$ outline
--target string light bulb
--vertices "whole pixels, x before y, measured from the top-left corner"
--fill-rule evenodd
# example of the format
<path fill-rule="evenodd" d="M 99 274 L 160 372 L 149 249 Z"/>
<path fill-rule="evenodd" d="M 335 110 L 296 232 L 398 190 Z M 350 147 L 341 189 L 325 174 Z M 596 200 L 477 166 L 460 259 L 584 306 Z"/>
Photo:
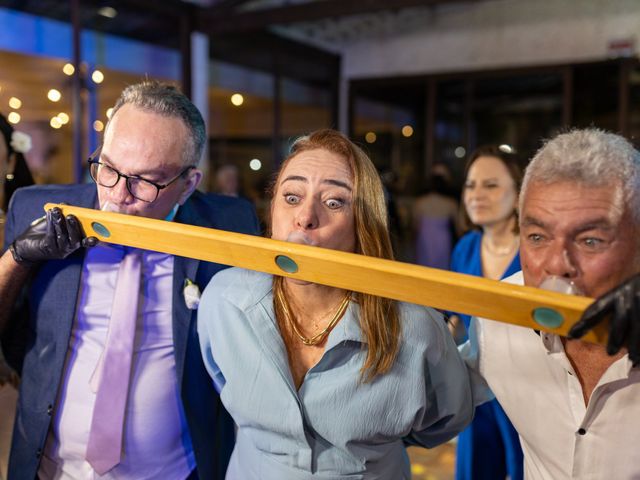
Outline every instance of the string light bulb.
<path fill-rule="evenodd" d="M 412 136 L 414 132 L 414 131 L 413 127 L 409 125 L 406 125 L 402 127 L 401 132 L 404 137 L 408 138 Z"/>
<path fill-rule="evenodd" d="M 19 113 L 15 112 L 11 112 L 7 115 L 7 119 L 10 123 L 15 124 L 19 123 L 21 119 L 21 117 Z"/>
<path fill-rule="evenodd" d="M 231 96 L 231 103 L 235 106 L 241 106 L 244 102 L 244 97 L 240 93 L 236 93 Z"/>
<path fill-rule="evenodd" d="M 22 102 L 19 98 L 15 97 L 11 97 L 8 102 L 10 107 L 17 110 L 18 109 L 22 106 Z"/>
<path fill-rule="evenodd" d="M 91 77 L 94 83 L 99 84 L 103 82 L 104 80 L 104 75 L 100 70 L 96 69 L 97 70 L 94 70 Z"/>
<path fill-rule="evenodd" d="M 53 102 L 57 102 L 61 99 L 62 95 L 59 90 L 53 88 L 48 91 L 47 96 L 48 99 Z"/>

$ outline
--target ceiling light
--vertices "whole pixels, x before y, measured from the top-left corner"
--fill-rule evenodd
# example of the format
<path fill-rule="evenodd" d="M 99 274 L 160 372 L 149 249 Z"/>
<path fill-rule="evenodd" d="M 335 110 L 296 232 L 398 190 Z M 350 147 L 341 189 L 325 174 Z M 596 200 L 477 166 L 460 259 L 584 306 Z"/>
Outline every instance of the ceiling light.
<path fill-rule="evenodd" d="M 100 132 L 103 131 L 104 127 L 103 121 L 97 120 L 93 122 L 93 127 L 96 132 Z"/>
<path fill-rule="evenodd" d="M 56 89 L 50 89 L 47 94 L 48 99 L 53 102 L 58 102 L 61 98 L 61 92 Z"/>
<path fill-rule="evenodd" d="M 261 169 L 262 165 L 261 161 L 259 159 L 255 158 L 249 162 L 249 166 L 251 169 L 252 170 L 257 171 Z"/>
<path fill-rule="evenodd" d="M 502 152 L 510 154 L 513 153 L 514 153 L 514 148 L 507 144 L 502 144 L 498 147 Z"/>
<path fill-rule="evenodd" d="M 371 144 L 375 142 L 377 138 L 377 135 L 373 132 L 367 132 L 365 135 L 365 140 L 366 142 Z"/>
<path fill-rule="evenodd" d="M 13 124 L 16 124 L 20 122 L 21 118 L 20 114 L 16 112 L 10 112 L 7 117 L 8 121 Z"/>
<path fill-rule="evenodd" d="M 70 63 L 66 63 L 63 67 L 63 73 L 69 76 L 73 75 L 75 71 L 75 69 L 74 65 Z"/>
<path fill-rule="evenodd" d="M 104 79 L 104 75 L 100 70 L 96 69 L 92 74 L 91 79 L 97 84 L 98 84 L 102 83 Z"/>
<path fill-rule="evenodd" d="M 414 131 L 413 127 L 409 125 L 406 125 L 402 127 L 401 131 L 403 136 L 409 138 L 407 137 L 411 137 L 413 135 Z"/>
<path fill-rule="evenodd" d="M 57 117 L 62 125 L 66 125 L 69 121 L 69 115 L 64 112 L 60 112 L 57 116 Z"/>
<path fill-rule="evenodd" d="M 108 18 L 112 19 L 116 17 L 118 13 L 116 9 L 112 7 L 108 6 L 104 6 L 106 7 L 102 7 L 97 10 L 98 15 Z"/>
<path fill-rule="evenodd" d="M 460 146 L 457 146 L 454 151 L 454 155 L 458 158 L 462 158 L 464 157 L 466 153 L 466 149 L 464 147 Z"/>
<path fill-rule="evenodd" d="M 11 97 L 8 102 L 10 107 L 13 109 L 19 109 L 22 105 L 22 104 L 21 100 L 16 97 Z"/>
<path fill-rule="evenodd" d="M 109 120 L 111 117 L 113 112 L 113 108 L 108 108 L 106 112 L 106 116 Z"/>
<path fill-rule="evenodd" d="M 240 93 L 236 93 L 231 96 L 231 103 L 236 106 L 240 106 L 244 103 L 244 99 L 243 95 L 239 94 Z"/>
<path fill-rule="evenodd" d="M 55 129 L 57 129 L 61 128 L 62 124 L 57 116 L 54 117 L 50 119 L 50 126 Z"/>

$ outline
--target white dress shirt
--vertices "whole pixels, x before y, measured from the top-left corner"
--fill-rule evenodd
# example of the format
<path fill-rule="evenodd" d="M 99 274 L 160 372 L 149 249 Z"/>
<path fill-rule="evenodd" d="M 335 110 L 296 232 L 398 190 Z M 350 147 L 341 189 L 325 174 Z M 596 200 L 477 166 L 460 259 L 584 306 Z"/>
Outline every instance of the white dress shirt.
<path fill-rule="evenodd" d="M 585 405 L 581 384 L 566 354 L 560 336 L 541 332 L 539 336 L 534 330 L 484 319 L 473 319 L 469 342 L 461 349 L 472 371 L 484 377 L 520 435 L 525 461 L 525 479 L 530 480 L 560 480 L 564 479 L 601 480 L 640 479 L 640 464 L 638 460 L 636 443 L 640 429 L 640 369 L 632 367 L 627 355 L 614 362 L 605 372 Z M 475 382 L 477 398 L 486 399 L 486 393 L 481 382 Z M 505 280 L 522 285 L 522 272 Z"/>
<path fill-rule="evenodd" d="M 95 399 L 95 391 L 90 382 L 105 346 L 121 253 L 113 246 L 101 244 L 88 250 L 83 267 L 76 319 L 72 328 L 65 367 L 51 428 L 48 437 L 38 476 L 44 479 L 119 479 L 124 480 L 165 479 L 185 479 L 195 467 L 195 461 L 176 378 L 172 328 L 173 256 L 147 251 L 143 252 L 142 279 L 130 384 L 125 416 L 122 462 L 103 476 L 99 476 L 85 459 Z"/>

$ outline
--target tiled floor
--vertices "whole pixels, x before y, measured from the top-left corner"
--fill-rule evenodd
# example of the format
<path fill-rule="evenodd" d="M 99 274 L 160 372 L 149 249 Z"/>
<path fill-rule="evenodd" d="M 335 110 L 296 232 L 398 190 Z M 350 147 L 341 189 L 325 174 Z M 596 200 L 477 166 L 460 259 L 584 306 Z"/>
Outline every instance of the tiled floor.
<path fill-rule="evenodd" d="M 451 480 L 454 478 L 455 462 L 455 453 L 456 445 L 453 441 L 432 449 L 426 449 L 418 447 L 410 447 L 408 451 L 412 467 L 412 476 L 413 480 Z"/>

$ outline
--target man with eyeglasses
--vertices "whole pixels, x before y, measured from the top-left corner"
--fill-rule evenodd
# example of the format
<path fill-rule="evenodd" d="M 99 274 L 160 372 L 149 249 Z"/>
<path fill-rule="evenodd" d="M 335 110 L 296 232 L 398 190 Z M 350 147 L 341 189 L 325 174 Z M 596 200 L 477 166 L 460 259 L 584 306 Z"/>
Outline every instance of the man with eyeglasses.
<path fill-rule="evenodd" d="M 245 200 L 196 192 L 203 173 L 197 168 L 207 138 L 204 123 L 196 107 L 172 86 L 149 81 L 126 88 L 117 102 L 106 129 L 102 147 L 89 158 L 89 169 L 95 185 L 38 186 L 18 191 L 9 210 L 5 246 L 9 249 L 0 259 L 0 331 L 7 340 L 18 326 L 29 331 L 22 369 L 22 382 L 9 468 L 9 479 L 59 478 L 178 479 L 192 478 L 223 479 L 233 442 L 233 424 L 219 400 L 202 363 L 196 331 L 196 304 L 184 294 L 185 286 L 195 284 L 202 290 L 222 265 L 97 242 L 85 237 L 75 216 L 64 217 L 58 208 L 47 212 L 46 219 L 30 223 L 42 215 L 42 206 L 50 201 L 257 235 L 258 223 L 253 207 Z M 15 300 L 24 284 L 26 307 L 16 312 Z M 115 316 L 126 317 L 132 318 L 127 327 L 116 327 Z"/>

